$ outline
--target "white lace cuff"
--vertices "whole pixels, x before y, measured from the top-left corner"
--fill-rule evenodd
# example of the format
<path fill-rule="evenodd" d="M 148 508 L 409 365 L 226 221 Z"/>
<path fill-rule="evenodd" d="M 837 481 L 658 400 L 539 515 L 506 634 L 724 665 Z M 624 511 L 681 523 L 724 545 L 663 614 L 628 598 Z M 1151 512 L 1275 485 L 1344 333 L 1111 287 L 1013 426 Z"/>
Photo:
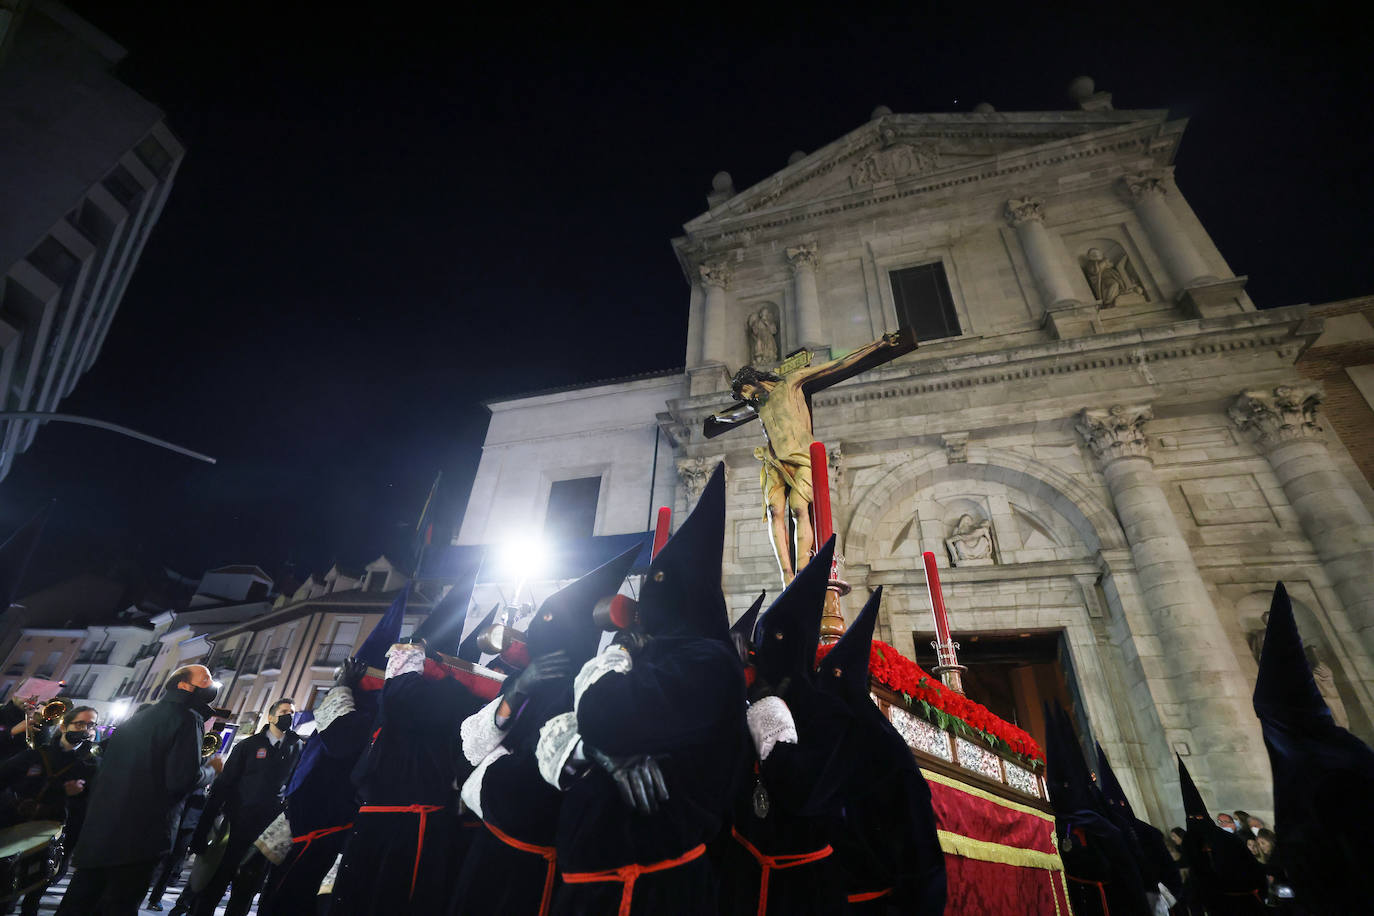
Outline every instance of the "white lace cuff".
<path fill-rule="evenodd" d="M 463 721 L 460 728 L 463 752 L 469 763 L 475 766 L 481 764 L 492 751 L 501 744 L 504 734 L 495 724 L 495 713 L 502 703 L 502 698 L 498 697 Z"/>
<path fill-rule="evenodd" d="M 351 688 L 344 686 L 336 686 L 330 690 L 314 709 L 314 720 L 318 731 L 322 731 L 328 728 L 335 720 L 356 710 L 356 706 Z"/>
<path fill-rule="evenodd" d="M 541 727 L 539 739 L 536 746 L 536 759 L 539 772 L 546 782 L 558 789 L 562 788 L 560 780 L 564 766 L 580 741 L 575 713 L 569 712 L 553 717 Z"/>
<path fill-rule="evenodd" d="M 292 844 L 292 834 L 285 813 L 281 813 L 269 825 L 254 843 L 257 849 L 271 862 L 275 865 L 281 865 L 289 854 Z"/>
<path fill-rule="evenodd" d="M 385 677 L 389 679 L 407 673 L 418 673 L 424 671 L 425 652 L 424 648 L 417 644 L 395 644 L 388 650 Z"/>
<path fill-rule="evenodd" d="M 632 660 L 627 651 L 614 645 L 586 662 L 574 680 L 574 713 L 578 711 L 582 695 L 597 681 L 608 673 L 628 673 L 632 667 Z"/>
<path fill-rule="evenodd" d="M 332 894 L 341 865 L 342 853 L 338 853 L 332 865 L 321 881 L 318 895 L 327 895 Z"/>
<path fill-rule="evenodd" d="M 747 724 L 760 759 L 764 761 L 777 743 L 798 744 L 798 736 L 793 717 L 784 701 L 776 696 L 767 696 L 750 705 L 746 713 Z"/>
<path fill-rule="evenodd" d="M 468 808 L 480 818 L 483 817 L 481 802 L 482 781 L 489 766 L 502 757 L 507 755 L 511 752 L 504 747 L 498 746 L 486 756 L 464 782 L 460 795 L 463 802 Z"/>

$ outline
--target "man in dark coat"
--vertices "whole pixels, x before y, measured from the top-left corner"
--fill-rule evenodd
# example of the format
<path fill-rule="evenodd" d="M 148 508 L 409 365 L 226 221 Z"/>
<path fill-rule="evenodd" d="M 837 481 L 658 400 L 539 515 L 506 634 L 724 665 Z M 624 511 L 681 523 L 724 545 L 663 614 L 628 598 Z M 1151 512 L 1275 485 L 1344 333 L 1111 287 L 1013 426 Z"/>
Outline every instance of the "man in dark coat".
<path fill-rule="evenodd" d="M 499 693 L 502 676 L 479 669 L 455 669 L 426 656 L 426 652 L 450 654 L 457 650 L 464 620 L 463 607 L 454 605 L 447 613 L 432 612 L 406 643 L 398 643 L 389 649 L 378 718 L 369 744 L 351 774 L 361 803 L 345 845 L 330 909 L 335 916 L 431 914 L 442 913 L 466 843 L 458 817 L 456 789 L 471 771 L 458 748 L 460 724 Z"/>
<path fill-rule="evenodd" d="M 219 691 L 206 666 L 190 665 L 172 673 L 158 702 L 136 714 L 119 726 L 104 747 L 99 778 L 93 788 L 83 829 L 72 858 L 76 872 L 57 912 L 63 916 L 135 916 L 159 859 L 170 850 L 177 825 L 174 821 L 179 801 L 199 786 L 208 784 L 219 767 L 218 757 L 203 764 L 200 749 L 204 723 L 195 707 L 213 701 Z"/>
<path fill-rule="evenodd" d="M 1157 912 L 1159 908 L 1152 903 L 1163 895 L 1159 889 L 1161 885 L 1175 901 L 1183 899 L 1184 894 L 1182 878 L 1161 831 L 1136 817 L 1121 785 L 1100 745 L 1096 745 L 1099 768 L 1099 782 L 1102 796 L 1108 807 L 1109 816 L 1122 832 L 1130 831 L 1136 839 L 1140 856 L 1139 869 L 1147 899 L 1152 902 L 1151 910 Z"/>
<path fill-rule="evenodd" d="M 1368 826 L 1374 819 L 1374 751 L 1335 722 L 1314 681 L 1295 622 L 1286 589 L 1279 582 L 1273 596 L 1253 701 L 1261 725 L 1274 776 L 1275 829 L 1278 837 L 1278 854 L 1294 891 L 1294 904 L 1312 913 L 1355 913 L 1371 907 L 1367 874 Z"/>
<path fill-rule="evenodd" d="M 729 817 L 739 767 L 747 742 L 743 669 L 728 636 L 729 622 L 720 582 L 724 533 L 724 467 L 717 467 L 693 512 L 653 560 L 643 582 L 633 624 L 618 633 L 611 646 L 585 664 L 574 681 L 574 711 L 553 718 L 543 727 L 536 751 L 542 777 L 564 790 L 556 847 L 564 881 L 552 911 L 561 916 L 667 914 L 701 916 L 718 913 L 717 877 L 704 851 Z"/>
<path fill-rule="evenodd" d="M 842 916 L 847 908 L 844 880 L 832 850 L 842 829 L 842 794 L 858 761 L 851 749 L 859 722 L 843 700 L 815 688 L 813 675 L 820 625 L 836 542 L 831 537 L 757 622 L 752 639 L 751 666 L 747 669 L 750 703 L 746 716 L 754 752 L 746 757 L 749 769 L 736 792 L 732 825 L 721 845 L 721 911 L 725 914 L 787 916 Z"/>
<path fill-rule="evenodd" d="M 180 914 L 189 910 L 197 916 L 212 916 L 229 886 L 233 885 L 225 916 L 245 916 L 267 871 L 255 856 L 252 863 L 244 863 L 245 857 L 254 852 L 254 842 L 283 809 L 282 790 L 301 752 L 301 739 L 290 727 L 295 712 L 293 700 L 282 698 L 269 707 L 266 725 L 257 733 L 235 745 L 222 772 L 210 787 L 204 810 L 189 847 L 198 854 L 207 850 L 209 831 L 216 817 L 223 813 L 230 834 L 218 867 L 200 892 L 185 891 L 172 912 Z"/>
<path fill-rule="evenodd" d="M 1268 882 L 1264 867 L 1247 849 L 1242 838 L 1228 832 L 1216 824 L 1182 759 L 1177 757 L 1186 821 L 1184 852 L 1194 893 L 1193 904 L 1200 904 L 1210 916 L 1260 916 L 1266 912 L 1264 902 Z"/>
<path fill-rule="evenodd" d="M 148 908 L 157 911 L 163 910 L 162 899 L 169 886 L 179 878 L 190 854 L 189 847 L 204 809 L 208 787 L 200 787 L 187 796 L 181 804 L 177 820 L 178 826 L 172 848 L 161 860 L 155 872 L 148 898 Z"/>
<path fill-rule="evenodd" d="M 603 633 L 592 614 L 598 603 L 616 594 L 642 547 L 638 545 L 558 591 L 543 602 L 522 637 L 532 663 L 507 678 L 501 695 L 463 723 L 463 753 L 476 768 L 463 784 L 462 797 L 468 809 L 480 816 L 482 824 L 465 857 L 449 908 L 450 916 L 548 916 L 556 879 L 556 839 L 562 795 L 540 777 L 535 751 L 540 730 L 552 717 L 573 710 L 573 673 L 595 654 Z"/>
<path fill-rule="evenodd" d="M 837 860 L 843 872 L 850 913 L 937 916 L 944 912 L 946 897 L 945 858 L 939 844 L 930 791 L 910 749 L 872 700 L 869 683 L 869 658 L 883 590 L 877 588 L 849 629 L 820 661 L 816 683 L 819 690 L 844 700 L 859 724 L 845 750 L 859 764 L 850 773 L 843 791 L 844 828 L 836 844 Z"/>
<path fill-rule="evenodd" d="M 335 674 L 335 685 L 314 708 L 316 730 L 305 743 L 301 758 L 285 788 L 286 814 L 266 830 L 256 844 L 276 864 L 258 904 L 258 916 L 296 916 L 315 912 L 323 879 L 342 851 L 359 805 L 350 775 L 372 736 L 381 685 L 363 685 L 368 668 L 385 669 L 387 649 L 398 641 L 404 618 L 408 590 L 401 591 L 353 658 L 348 659 Z"/>

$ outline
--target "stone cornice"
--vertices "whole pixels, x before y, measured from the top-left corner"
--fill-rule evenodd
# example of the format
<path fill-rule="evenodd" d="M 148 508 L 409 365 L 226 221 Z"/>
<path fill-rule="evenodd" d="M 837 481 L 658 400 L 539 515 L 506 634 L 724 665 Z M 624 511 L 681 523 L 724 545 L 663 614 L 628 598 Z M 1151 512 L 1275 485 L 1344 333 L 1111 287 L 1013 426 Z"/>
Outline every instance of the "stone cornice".
<path fill-rule="evenodd" d="M 1096 373 L 1112 369 L 1138 369 L 1142 365 L 1212 356 L 1220 353 L 1271 350 L 1293 360 L 1320 330 L 1304 324 L 1308 309 L 1299 306 L 1207 319 L 1196 319 L 1150 328 L 1104 334 L 1009 349 L 932 359 L 903 366 L 882 368 L 813 396 L 813 407 L 830 407 L 885 399 L 944 394 L 953 391 L 1085 372 Z M 669 401 L 669 412 L 690 430 L 695 445 L 703 417 L 734 402 L 727 391 Z"/>
<path fill-rule="evenodd" d="M 1023 177 L 1024 173 L 1071 161 L 1122 152 L 1169 159 L 1178 134 L 1166 134 L 1170 124 L 1157 120 L 1140 120 L 1088 133 L 1071 133 L 1050 142 L 987 156 L 971 163 L 930 174 L 844 193 L 812 201 L 802 201 L 771 208 L 742 204 L 732 213 L 729 202 L 685 224 L 688 236 L 673 241 L 682 256 L 687 248 L 713 252 L 750 241 L 751 237 L 763 230 L 802 223 L 823 217 L 953 187 L 1015 175 Z M 731 203 L 749 197 L 756 188 L 770 203 L 833 168 L 863 154 L 880 142 L 876 133 L 866 143 L 839 151 L 824 169 L 816 168 L 771 192 L 762 192 L 760 184 L 736 197 Z M 987 136 L 965 130 L 948 136 Z M 922 131 L 921 137 L 938 137 L 944 134 Z M 1168 138 L 1164 148 L 1160 149 L 1160 138 Z"/>

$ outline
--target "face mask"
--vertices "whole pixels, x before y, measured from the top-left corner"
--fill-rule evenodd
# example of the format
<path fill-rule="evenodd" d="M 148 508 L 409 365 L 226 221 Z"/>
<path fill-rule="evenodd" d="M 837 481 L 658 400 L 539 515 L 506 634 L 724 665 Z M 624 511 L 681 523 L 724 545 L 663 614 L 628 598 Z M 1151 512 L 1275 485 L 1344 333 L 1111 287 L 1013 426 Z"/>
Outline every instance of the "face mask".
<path fill-rule="evenodd" d="M 274 723 L 277 729 L 284 732 L 289 730 L 293 716 L 292 714 L 284 714 L 277 716 Z"/>
<path fill-rule="evenodd" d="M 191 693 L 191 702 L 194 704 L 209 704 L 217 697 L 218 691 L 218 687 L 214 685 L 203 687 L 194 687 Z"/>
<path fill-rule="evenodd" d="M 70 731 L 65 733 L 65 739 L 70 746 L 74 747 L 78 746 L 87 740 L 87 733 L 83 731 Z"/>

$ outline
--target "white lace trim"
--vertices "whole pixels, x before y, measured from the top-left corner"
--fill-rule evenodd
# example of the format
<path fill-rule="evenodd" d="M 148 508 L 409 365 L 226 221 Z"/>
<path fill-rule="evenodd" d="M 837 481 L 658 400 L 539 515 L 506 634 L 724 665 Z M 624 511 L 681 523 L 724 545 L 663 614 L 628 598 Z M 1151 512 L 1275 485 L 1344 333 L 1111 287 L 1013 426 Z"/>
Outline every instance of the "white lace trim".
<path fill-rule="evenodd" d="M 498 746 L 486 756 L 464 782 L 460 795 L 463 803 L 474 813 L 482 819 L 481 797 L 482 781 L 489 766 L 502 757 L 509 755 L 510 751 L 502 746 Z"/>
<path fill-rule="evenodd" d="M 336 686 L 330 690 L 314 709 L 314 719 L 318 731 L 322 731 L 339 718 L 355 711 L 356 706 L 351 688 L 344 686 Z"/>
<path fill-rule="evenodd" d="M 764 761 L 777 743 L 798 744 L 798 736 L 793 717 L 784 701 L 776 696 L 767 696 L 750 705 L 746 714 L 747 724 L 760 759 Z"/>
<path fill-rule="evenodd" d="M 282 865 L 290 851 L 292 844 L 292 834 L 285 813 L 281 813 L 269 825 L 254 843 L 257 849 L 270 861 L 275 865 Z"/>
<path fill-rule="evenodd" d="M 425 651 L 419 644 L 396 644 L 389 649 L 387 655 L 387 665 L 385 675 L 387 679 L 407 673 L 418 673 L 424 671 Z"/>
<path fill-rule="evenodd" d="M 460 728 L 463 753 L 470 764 L 477 766 L 500 744 L 505 734 L 495 724 L 495 714 L 503 700 L 499 696 L 463 721 Z"/>
<path fill-rule="evenodd" d="M 599 679 L 609 673 L 628 673 L 632 667 L 632 660 L 629 654 L 619 646 L 614 645 L 586 662 L 574 680 L 574 714 L 578 711 L 582 695 Z"/>
<path fill-rule="evenodd" d="M 342 852 L 336 856 L 333 864 L 322 880 L 320 886 L 319 895 L 331 895 L 341 866 Z"/>
<path fill-rule="evenodd" d="M 558 789 L 562 788 L 560 779 L 564 766 L 580 741 L 575 713 L 569 712 L 553 717 L 541 727 L 539 739 L 536 746 L 536 759 L 539 772 L 546 782 Z"/>

